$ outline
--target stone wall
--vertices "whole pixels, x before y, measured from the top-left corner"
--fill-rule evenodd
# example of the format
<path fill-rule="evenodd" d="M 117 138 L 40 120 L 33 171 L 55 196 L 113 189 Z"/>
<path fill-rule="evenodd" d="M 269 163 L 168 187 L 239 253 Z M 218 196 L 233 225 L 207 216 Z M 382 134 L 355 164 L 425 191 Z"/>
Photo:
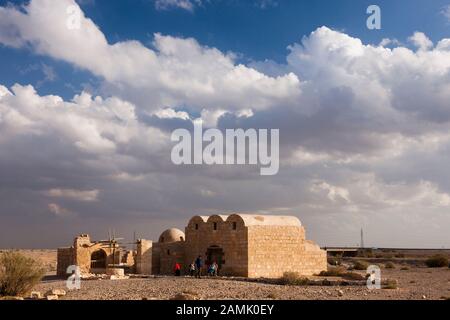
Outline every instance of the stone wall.
<path fill-rule="evenodd" d="M 223 250 L 222 262 L 217 261 L 220 265 L 219 274 L 224 275 L 247 276 L 248 270 L 248 249 L 247 231 L 241 219 L 230 219 L 226 221 L 226 217 L 216 216 L 212 216 L 206 220 L 201 217 L 196 217 L 192 218 L 185 230 L 186 238 L 186 249 L 185 263 L 188 265 L 194 261 L 201 254 L 204 261 L 208 262 L 207 255 L 208 249 L 215 247 Z"/>
<path fill-rule="evenodd" d="M 82 274 L 90 273 L 91 259 L 91 251 L 90 249 L 91 245 L 91 241 L 89 235 L 81 235 L 74 239 L 74 264 L 79 267 Z"/>
<path fill-rule="evenodd" d="M 167 243 L 155 243 L 154 247 L 159 254 L 159 270 L 155 270 L 159 274 L 168 275 L 172 275 L 174 272 L 174 268 L 176 263 L 181 264 L 182 274 L 185 274 L 188 266 L 185 262 L 185 241 L 177 241 L 179 242 Z"/>
<path fill-rule="evenodd" d="M 255 278 L 262 277 L 273 278 L 277 278 L 282 276 L 284 272 L 296 272 L 302 275 L 313 275 L 327 268 L 326 252 L 309 242 L 305 241 L 305 232 L 303 227 L 295 226 L 248 226 L 249 250 L 249 268 L 248 277 Z"/>
<path fill-rule="evenodd" d="M 70 265 L 76 265 L 79 267 L 82 274 L 93 273 L 106 273 L 107 266 L 112 264 L 119 265 L 121 261 L 121 249 L 117 247 L 115 250 L 106 244 L 97 242 L 91 242 L 89 235 L 84 234 L 75 238 L 72 249 L 72 257 Z M 58 251 L 57 263 L 58 274 L 65 275 L 65 270 L 63 274 L 64 267 L 66 267 L 69 260 L 69 254 L 66 248 L 60 248 Z M 94 252 L 100 252 L 106 256 L 105 262 L 102 268 L 95 269 L 91 268 L 91 257 Z"/>
<path fill-rule="evenodd" d="M 57 251 L 57 276 L 62 277 L 67 277 L 67 273 L 66 272 L 68 267 L 74 264 L 74 258 L 73 254 L 74 254 L 73 248 L 69 247 L 70 248 L 58 248 Z"/>
<path fill-rule="evenodd" d="M 135 259 L 136 265 L 136 272 L 139 274 L 144 274 L 148 275 L 153 274 L 152 269 L 152 256 L 153 242 L 149 240 L 144 240 L 142 239 L 138 241 L 137 247 L 137 251 Z"/>

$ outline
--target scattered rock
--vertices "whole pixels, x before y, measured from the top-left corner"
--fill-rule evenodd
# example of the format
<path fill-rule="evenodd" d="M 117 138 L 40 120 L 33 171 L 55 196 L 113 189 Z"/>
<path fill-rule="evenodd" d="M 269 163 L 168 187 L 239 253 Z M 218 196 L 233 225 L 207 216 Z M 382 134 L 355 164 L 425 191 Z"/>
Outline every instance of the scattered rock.
<path fill-rule="evenodd" d="M 108 268 L 106 272 L 107 272 L 107 275 L 114 276 L 121 276 L 121 277 L 125 276 L 124 269 L 122 268 Z"/>
<path fill-rule="evenodd" d="M 114 275 L 110 275 L 108 279 L 111 280 L 124 280 L 129 279 L 129 276 Z"/>
<path fill-rule="evenodd" d="M 47 295 L 46 298 L 48 300 L 57 300 L 59 299 L 58 295 Z"/>
<path fill-rule="evenodd" d="M 0 297 L 0 300 L 9 301 L 13 301 L 24 300 L 24 298 L 23 297 L 13 296 L 8 296 L 6 297 Z"/>
<path fill-rule="evenodd" d="M 33 291 L 32 293 L 31 291 L 30 297 L 31 299 L 36 300 L 43 299 L 43 296 L 41 292 L 37 291 Z"/>
<path fill-rule="evenodd" d="M 192 295 L 193 294 L 184 293 L 180 293 L 169 299 L 172 300 L 199 300 L 198 296 Z"/>
<path fill-rule="evenodd" d="M 427 299 L 427 297 L 428 296 L 424 295 L 423 294 L 422 299 Z"/>
<path fill-rule="evenodd" d="M 53 295 L 60 296 L 64 296 L 66 295 L 66 291 L 62 289 L 51 289 L 53 290 L 49 290 L 46 294 L 46 296 Z"/>
<path fill-rule="evenodd" d="M 344 294 L 345 293 L 341 290 L 338 290 L 338 296 L 342 297 Z"/>

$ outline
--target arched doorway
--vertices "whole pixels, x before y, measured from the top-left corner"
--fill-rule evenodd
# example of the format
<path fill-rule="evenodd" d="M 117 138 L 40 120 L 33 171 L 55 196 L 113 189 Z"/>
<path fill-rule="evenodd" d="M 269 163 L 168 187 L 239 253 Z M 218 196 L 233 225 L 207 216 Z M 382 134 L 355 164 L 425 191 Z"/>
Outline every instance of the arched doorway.
<path fill-rule="evenodd" d="M 209 265 L 215 262 L 217 263 L 219 267 L 219 271 L 225 263 L 224 254 L 224 252 L 222 248 L 218 246 L 212 246 L 207 249 L 206 256 L 206 264 Z"/>
<path fill-rule="evenodd" d="M 107 267 L 107 256 L 105 251 L 101 249 L 100 250 L 94 251 L 91 255 L 91 269 L 106 269 Z"/>

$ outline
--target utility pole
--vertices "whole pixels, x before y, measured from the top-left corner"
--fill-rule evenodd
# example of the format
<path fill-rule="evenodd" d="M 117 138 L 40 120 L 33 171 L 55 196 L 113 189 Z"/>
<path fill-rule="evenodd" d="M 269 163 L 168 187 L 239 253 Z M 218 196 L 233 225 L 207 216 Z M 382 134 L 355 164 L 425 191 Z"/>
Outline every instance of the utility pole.
<path fill-rule="evenodd" d="M 361 236 L 360 244 L 361 248 L 364 248 L 365 247 L 364 243 L 364 239 L 363 228 L 361 228 L 361 232 L 360 236 Z"/>

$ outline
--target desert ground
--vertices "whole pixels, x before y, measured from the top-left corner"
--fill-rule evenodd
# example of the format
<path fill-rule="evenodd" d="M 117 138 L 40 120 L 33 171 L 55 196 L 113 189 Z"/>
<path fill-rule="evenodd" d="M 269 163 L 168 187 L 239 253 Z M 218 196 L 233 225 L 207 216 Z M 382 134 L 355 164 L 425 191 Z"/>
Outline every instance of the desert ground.
<path fill-rule="evenodd" d="M 65 281 L 55 277 L 56 261 L 56 250 L 20 250 L 25 254 L 41 261 L 47 267 L 48 273 L 41 283 L 36 286 L 35 290 L 44 293 L 52 289 L 63 289 L 67 291 L 67 295 L 59 298 L 66 300 L 133 300 L 172 299 L 176 298 L 189 299 L 223 300 L 230 299 L 257 299 L 310 300 L 314 299 L 329 300 L 397 300 L 412 299 L 417 300 L 434 299 L 450 299 L 450 268 L 427 268 L 424 262 L 427 256 L 433 252 L 424 253 L 419 251 L 406 254 L 381 253 L 367 257 L 343 258 L 341 262 L 344 268 L 351 266 L 356 260 L 378 265 L 381 269 L 382 280 L 392 280 L 396 282 L 395 288 L 375 290 L 368 290 L 363 281 L 347 281 L 337 277 L 310 277 L 314 284 L 304 285 L 283 285 L 276 281 L 262 280 L 252 280 L 236 278 L 206 278 L 198 279 L 186 277 L 159 276 L 143 278 L 134 278 L 119 280 L 96 279 L 82 281 L 80 290 L 70 291 L 66 289 Z M 365 271 L 353 270 L 353 272 L 365 276 Z M 385 268 L 390 262 L 394 268 Z"/>

